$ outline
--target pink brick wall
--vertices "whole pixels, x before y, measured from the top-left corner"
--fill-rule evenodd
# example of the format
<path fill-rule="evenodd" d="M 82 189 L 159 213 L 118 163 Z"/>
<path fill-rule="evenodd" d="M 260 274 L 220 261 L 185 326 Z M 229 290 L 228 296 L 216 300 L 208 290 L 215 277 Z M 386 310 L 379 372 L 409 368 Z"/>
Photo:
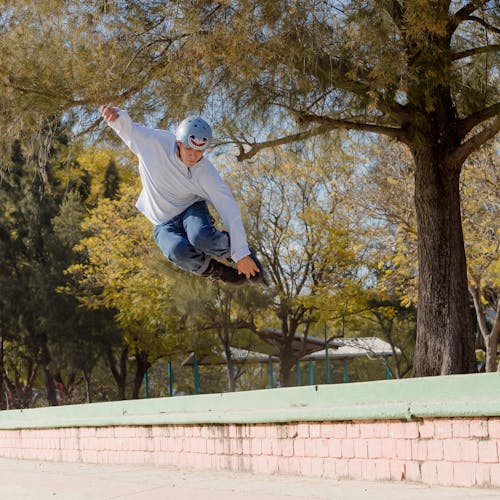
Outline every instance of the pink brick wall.
<path fill-rule="evenodd" d="M 186 466 L 198 468 L 329 477 L 363 480 L 407 480 L 433 484 L 500 488 L 500 417 L 486 418 L 425 419 L 413 422 L 388 421 L 336 422 L 278 424 L 129 426 L 44 429 L 0 430 L 0 456 L 26 459 L 123 464 L 149 464 Z"/>

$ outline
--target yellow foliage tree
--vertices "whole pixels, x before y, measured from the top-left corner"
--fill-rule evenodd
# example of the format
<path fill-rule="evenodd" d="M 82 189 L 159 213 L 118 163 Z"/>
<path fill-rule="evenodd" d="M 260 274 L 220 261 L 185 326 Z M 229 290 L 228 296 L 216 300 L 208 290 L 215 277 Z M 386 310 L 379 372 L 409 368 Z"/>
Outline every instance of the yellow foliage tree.
<path fill-rule="evenodd" d="M 249 165 L 233 164 L 230 179 L 238 198 L 243 200 L 243 213 L 251 244 L 258 248 L 264 259 L 275 294 L 272 316 L 264 323 L 256 324 L 256 331 L 264 341 L 267 337 L 263 327 L 278 328 L 282 336 L 276 351 L 280 359 L 280 382 L 282 386 L 290 385 L 290 373 L 297 360 L 307 352 L 306 341 L 314 326 L 325 321 L 333 321 L 354 313 L 364 306 L 362 279 L 357 272 L 361 264 L 360 226 L 350 212 L 348 185 L 354 166 L 347 155 L 332 155 L 332 150 L 325 141 L 318 140 L 311 153 L 301 146 L 287 149 L 280 148 L 267 152 Z M 292 349 L 297 334 L 303 338 L 303 350 Z"/>
<path fill-rule="evenodd" d="M 481 334 L 485 350 L 485 370 L 490 372 L 500 368 L 500 361 L 497 363 L 497 349 L 500 336 L 500 214 L 499 189 L 500 183 L 500 173 L 498 167 L 498 151 L 500 141 L 496 140 L 490 147 L 484 148 L 471 158 L 464 170 L 461 183 L 465 247 L 467 256 L 468 282 L 469 288 L 474 304 L 479 333 Z"/>
<path fill-rule="evenodd" d="M 71 266 L 68 271 L 79 284 L 78 296 L 82 304 L 89 308 L 108 308 L 116 311 L 116 318 L 124 333 L 124 339 L 135 359 L 137 368 L 134 384 L 133 397 L 137 397 L 144 373 L 157 359 L 182 350 L 182 338 L 179 334 L 179 319 L 172 301 L 172 281 L 158 270 L 160 256 L 152 238 L 150 223 L 134 208 L 138 192 L 138 182 L 123 188 L 121 197 L 115 200 L 101 198 L 98 205 L 83 224 L 83 228 L 88 234 L 76 248 L 87 256 L 85 262 Z"/>

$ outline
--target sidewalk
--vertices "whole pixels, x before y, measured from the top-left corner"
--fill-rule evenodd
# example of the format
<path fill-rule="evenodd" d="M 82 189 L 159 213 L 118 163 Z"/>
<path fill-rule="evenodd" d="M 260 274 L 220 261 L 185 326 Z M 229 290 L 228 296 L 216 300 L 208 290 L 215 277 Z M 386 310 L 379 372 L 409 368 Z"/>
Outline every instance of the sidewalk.
<path fill-rule="evenodd" d="M 198 498 L 205 500 L 364 500 L 476 500 L 500 498 L 500 490 L 432 487 L 410 483 L 394 483 L 343 481 L 320 478 L 304 478 L 288 476 L 270 476 L 242 473 L 182 470 L 169 467 L 104 465 L 43 462 L 16 460 L 0 458 L 0 500 L 46 499 L 83 500 L 191 500 Z"/>

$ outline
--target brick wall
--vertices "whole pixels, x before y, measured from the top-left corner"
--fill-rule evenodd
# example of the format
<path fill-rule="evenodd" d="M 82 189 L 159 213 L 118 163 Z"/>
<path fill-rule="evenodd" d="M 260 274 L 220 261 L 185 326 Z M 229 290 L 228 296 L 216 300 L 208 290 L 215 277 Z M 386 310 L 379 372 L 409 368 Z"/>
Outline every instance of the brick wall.
<path fill-rule="evenodd" d="M 348 422 L 292 423 L 262 424 L 156 425 L 0 430 L 0 457 L 94 463 L 172 465 L 208 469 L 243 471 L 364 480 L 405 480 L 441 485 L 489 487 L 500 488 L 500 417 L 481 418 L 432 418 L 413 421 L 385 420 Z"/>

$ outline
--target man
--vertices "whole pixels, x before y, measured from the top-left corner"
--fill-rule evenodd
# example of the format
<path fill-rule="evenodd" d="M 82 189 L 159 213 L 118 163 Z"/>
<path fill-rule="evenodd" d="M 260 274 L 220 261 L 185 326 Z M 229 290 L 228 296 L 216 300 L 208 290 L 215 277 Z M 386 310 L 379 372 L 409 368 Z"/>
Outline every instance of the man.
<path fill-rule="evenodd" d="M 154 238 L 163 253 L 171 262 L 188 271 L 233 285 L 241 285 L 249 280 L 265 282 L 262 267 L 253 250 L 249 248 L 239 208 L 230 191 L 210 161 L 203 156 L 212 138 L 212 131 L 207 122 L 199 117 L 187 117 L 177 128 L 175 136 L 165 130 L 153 129 L 134 123 L 127 112 L 105 105 L 101 107 L 102 117 L 138 158 L 142 189 L 136 206 L 154 226 Z M 221 217 L 228 231 L 220 231 L 215 228 L 206 201 L 210 201 Z M 237 269 L 212 258 L 231 259 L 236 263 Z"/>

